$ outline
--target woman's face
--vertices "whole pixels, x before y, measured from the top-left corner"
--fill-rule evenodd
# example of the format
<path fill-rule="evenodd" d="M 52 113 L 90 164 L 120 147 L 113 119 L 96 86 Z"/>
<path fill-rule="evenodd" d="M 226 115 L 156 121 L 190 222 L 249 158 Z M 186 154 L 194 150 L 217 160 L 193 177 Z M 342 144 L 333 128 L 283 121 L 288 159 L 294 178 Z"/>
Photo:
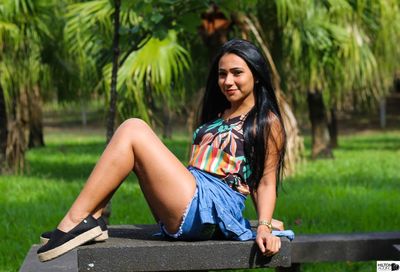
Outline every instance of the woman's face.
<path fill-rule="evenodd" d="M 246 62 L 242 58 L 235 54 L 231 53 L 227 53 L 221 57 L 219 61 L 218 78 L 218 84 L 222 92 L 232 106 L 239 106 L 244 103 L 244 106 L 254 107 L 254 97 L 253 93 L 254 85 L 254 78 L 252 73 Z"/>

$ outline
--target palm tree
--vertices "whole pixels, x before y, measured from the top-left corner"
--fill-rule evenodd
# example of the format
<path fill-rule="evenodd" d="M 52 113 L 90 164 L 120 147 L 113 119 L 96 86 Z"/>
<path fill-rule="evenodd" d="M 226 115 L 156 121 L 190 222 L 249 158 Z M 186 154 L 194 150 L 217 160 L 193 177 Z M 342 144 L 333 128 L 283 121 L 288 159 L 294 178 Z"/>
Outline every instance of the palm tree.
<path fill-rule="evenodd" d="M 120 0 L 114 0 L 114 27 L 113 50 L 112 65 L 111 84 L 110 99 L 110 103 L 107 121 L 107 143 L 109 143 L 114 133 L 114 126 L 116 113 L 117 91 L 117 80 L 119 64 L 119 40 L 120 18 L 120 8 L 121 4 Z"/>
<path fill-rule="evenodd" d="M 392 45 L 382 48 L 382 44 L 395 44 L 399 34 L 393 32 L 398 29 L 398 22 L 394 31 L 389 30 L 398 19 L 398 3 L 394 1 L 349 1 L 345 0 L 331 1 L 292 1 L 276 0 L 275 3 L 268 3 L 260 4 L 258 15 L 263 28 L 267 31 L 266 36 L 274 38 L 272 51 L 274 56 L 278 56 L 277 65 L 285 83 L 284 88 L 294 101 L 301 104 L 305 102 L 305 98 L 308 97 L 310 116 L 313 134 L 313 147 L 312 156 L 317 157 L 322 154 L 332 156 L 327 123 L 327 113 L 323 103 L 328 104 L 329 109 L 344 108 L 349 98 L 355 96 L 361 99 L 356 104 L 374 101 L 389 89 L 383 86 L 384 82 L 379 74 L 384 73 L 392 75 L 394 71 L 388 61 L 387 55 L 397 55 Z M 376 37 L 386 37 L 386 43 L 381 43 Z M 385 68 L 378 70 L 378 63 Z M 380 52 L 374 48 L 380 48 Z M 387 24 L 390 19 L 391 24 Z"/>
<path fill-rule="evenodd" d="M 162 37 L 154 36 L 154 28 L 140 29 L 141 25 L 147 25 L 146 18 L 138 16 L 135 4 L 122 3 L 120 13 L 120 31 L 121 35 L 120 54 L 117 89 L 119 98 L 118 103 L 118 113 L 123 118 L 134 115 L 139 116 L 149 121 L 152 116 L 150 105 L 161 98 L 166 105 L 173 105 L 174 100 L 182 89 L 181 78 L 183 71 L 189 67 L 190 59 L 186 50 L 179 45 L 176 32 L 172 30 L 166 31 Z M 65 31 L 66 41 L 70 46 L 70 56 L 80 56 L 86 60 L 80 63 L 80 73 L 84 73 L 92 68 L 84 63 L 88 63 L 95 66 L 101 67 L 102 73 L 95 85 L 100 86 L 105 90 L 106 98 L 110 100 L 111 59 L 106 50 L 112 35 L 112 27 L 111 16 L 115 10 L 108 0 L 99 0 L 73 4 L 69 6 Z"/>
<path fill-rule="evenodd" d="M 190 60 L 187 51 L 178 44 L 176 31 L 170 30 L 166 31 L 165 35 L 155 35 L 161 14 L 157 13 L 153 14 L 150 19 L 154 26 L 143 29 L 139 29 L 141 25 L 148 25 L 147 18 L 138 16 L 134 9 L 135 5 L 127 2 L 121 6 L 119 1 L 115 1 L 113 6 L 108 0 L 100 0 L 73 4 L 68 6 L 67 20 L 65 31 L 66 42 L 70 48 L 69 54 L 79 63 L 78 78 L 83 78 L 88 74 L 97 75 L 99 66 L 103 76 L 94 77 L 97 81 L 88 81 L 98 86 L 102 86 L 105 91 L 106 96 L 110 101 L 109 114 L 107 126 L 107 141 L 110 140 L 114 131 L 115 105 L 118 105 L 118 114 L 123 118 L 134 115 L 140 116 L 148 121 L 152 118 L 150 109 L 154 108 L 155 102 L 161 98 L 165 106 L 170 107 L 178 91 L 182 89 L 181 78 L 185 69 L 189 67 Z M 111 38 L 113 32 L 113 52 L 112 63 L 108 49 L 112 47 L 108 42 Z M 104 215 L 108 218 L 111 212 L 109 204 Z M 91 86 L 85 85 L 86 92 L 92 92 Z M 112 14 L 114 14 L 114 31 L 112 31 Z M 123 99 L 117 100 L 117 95 Z M 119 34 L 125 31 L 125 35 Z M 132 31 L 134 35 L 129 35 Z"/>
<path fill-rule="evenodd" d="M 7 114 L 5 104 L 5 99 L 3 90 L 1 84 L 0 85 L 0 173 L 4 171 L 3 169 L 6 161 L 6 157 L 7 137 Z"/>
<path fill-rule="evenodd" d="M 43 40 L 48 39 L 51 35 L 47 23 L 50 19 L 50 10 L 53 4 L 49 1 L 8 0 L 2 2 L 0 9 L 0 54 L 0 82 L 4 98 L 7 117 L 7 137 L 6 158 L 9 167 L 15 171 L 22 170 L 24 166 L 24 153 L 27 148 L 30 138 L 33 139 L 31 130 L 33 133 L 32 124 L 36 124 L 41 125 L 40 121 L 33 123 L 35 115 L 33 114 L 39 112 L 40 117 L 41 106 L 36 104 L 40 101 L 40 90 L 47 81 L 42 78 L 48 78 L 48 69 L 41 59 L 41 53 Z M 34 111 L 31 107 L 35 107 Z"/>
<path fill-rule="evenodd" d="M 8 126 L 7 109 L 7 103 L 6 98 L 8 97 L 8 93 L 5 93 L 3 86 L 6 86 L 9 81 L 7 76 L 9 75 L 7 68 L 4 62 L 4 57 L 5 37 L 17 35 L 19 29 L 13 24 L 5 21 L 5 17 L 3 13 L 1 13 L 0 22 L 0 71 L 0 172 L 2 172 L 7 168 L 6 161 L 6 155 L 7 141 L 8 131 L 7 124 Z M 4 10 L 4 4 L 0 4 L 0 10 Z"/>
<path fill-rule="evenodd" d="M 266 39 L 262 36 L 263 32 L 259 25 L 258 19 L 253 14 L 252 6 L 243 6 L 242 12 L 237 12 L 237 5 L 233 6 L 224 7 L 225 14 L 218 5 L 213 4 L 207 11 L 202 14 L 202 27 L 200 32 L 203 40 L 208 49 L 209 53 L 211 57 L 224 42 L 228 40 L 230 36 L 235 35 L 239 32 L 242 37 L 253 41 L 259 45 L 267 59 L 270 67 L 273 84 L 283 115 L 284 124 L 287 131 L 287 152 L 285 158 L 285 174 L 290 176 L 295 170 L 295 166 L 300 160 L 303 147 L 303 141 L 299 134 L 299 130 L 297 122 L 291 109 L 285 98 L 281 88 L 280 76 L 269 48 Z"/>
<path fill-rule="evenodd" d="M 303 139 L 300 135 L 300 130 L 296 118 L 288 101 L 283 92 L 281 84 L 281 78 L 276 65 L 270 49 L 268 47 L 268 42 L 262 36 L 262 31 L 257 17 L 253 16 L 251 20 L 247 15 L 239 14 L 237 19 L 241 21 L 243 25 L 247 26 L 264 53 L 270 66 L 272 81 L 282 113 L 283 120 L 287 136 L 286 142 L 287 146 L 287 150 L 285 156 L 285 172 L 287 176 L 294 173 L 296 169 L 296 165 L 301 161 L 301 157 L 304 150 L 304 146 Z"/>

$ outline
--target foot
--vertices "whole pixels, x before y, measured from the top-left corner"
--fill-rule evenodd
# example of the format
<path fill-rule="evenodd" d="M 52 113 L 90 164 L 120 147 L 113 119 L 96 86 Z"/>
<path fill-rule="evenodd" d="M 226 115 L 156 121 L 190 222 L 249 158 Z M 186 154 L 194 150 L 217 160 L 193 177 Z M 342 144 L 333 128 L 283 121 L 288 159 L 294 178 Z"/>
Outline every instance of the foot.
<path fill-rule="evenodd" d="M 92 240 L 101 235 L 102 235 L 102 231 L 96 219 L 89 215 L 76 226 L 68 232 L 64 232 L 58 229 L 54 230 L 51 234 L 49 241 L 44 245 L 38 249 L 37 253 L 40 261 L 44 262 L 56 258 L 85 243 Z"/>
<path fill-rule="evenodd" d="M 108 229 L 107 225 L 105 221 L 102 217 L 97 218 L 97 222 L 101 228 L 102 234 L 94 239 L 93 241 L 95 242 L 99 242 L 106 241 L 108 238 Z M 52 234 L 55 230 L 51 231 L 50 231 L 42 233 L 40 237 L 40 243 L 42 246 L 46 244 L 49 241 Z"/>
<path fill-rule="evenodd" d="M 95 242 L 101 242 L 107 240 L 109 236 L 108 235 L 108 228 L 106 223 L 102 216 L 97 219 L 97 222 L 101 228 L 102 234 L 94 239 Z"/>

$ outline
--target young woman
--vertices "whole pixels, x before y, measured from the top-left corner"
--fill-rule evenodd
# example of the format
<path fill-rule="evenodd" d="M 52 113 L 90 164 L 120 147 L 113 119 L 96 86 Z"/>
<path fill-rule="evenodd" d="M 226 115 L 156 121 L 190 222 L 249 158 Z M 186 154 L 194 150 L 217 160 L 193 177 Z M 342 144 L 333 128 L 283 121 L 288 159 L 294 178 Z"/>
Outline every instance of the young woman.
<path fill-rule="evenodd" d="M 49 241 L 38 250 L 39 260 L 44 261 L 50 260 L 90 240 L 107 238 L 106 227 L 101 218 L 103 208 L 128 174 L 133 170 L 138 177 L 141 188 L 154 216 L 159 223 L 163 234 L 174 239 L 191 240 L 201 240 L 219 237 L 237 240 L 255 240 L 263 254 L 272 255 L 280 250 L 280 239 L 272 234 L 271 222 L 276 200 L 277 184 L 281 178 L 286 138 L 281 116 L 268 72 L 267 63 L 258 49 L 248 41 L 235 39 L 224 44 L 213 62 L 206 86 L 200 121 L 201 125 L 194 133 L 191 157 L 189 167 L 185 167 L 163 144 L 146 123 L 138 119 L 129 119 L 120 126 L 99 160 L 78 197 L 54 231 L 47 234 Z M 256 233 L 252 232 L 248 222 L 242 215 L 245 200 L 248 195 L 252 197 L 257 211 L 259 224 Z"/>

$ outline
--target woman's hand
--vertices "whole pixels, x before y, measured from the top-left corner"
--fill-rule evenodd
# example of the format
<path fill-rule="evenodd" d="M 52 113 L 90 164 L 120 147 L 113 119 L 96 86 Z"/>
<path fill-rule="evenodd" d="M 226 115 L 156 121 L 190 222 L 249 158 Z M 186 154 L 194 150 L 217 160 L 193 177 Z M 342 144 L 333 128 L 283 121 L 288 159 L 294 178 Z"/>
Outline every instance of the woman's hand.
<path fill-rule="evenodd" d="M 257 243 L 263 255 L 267 256 L 271 256 L 277 253 L 279 250 L 281 246 L 281 242 L 280 238 L 271 234 L 270 230 L 267 226 L 260 225 L 257 229 L 256 243 Z"/>

